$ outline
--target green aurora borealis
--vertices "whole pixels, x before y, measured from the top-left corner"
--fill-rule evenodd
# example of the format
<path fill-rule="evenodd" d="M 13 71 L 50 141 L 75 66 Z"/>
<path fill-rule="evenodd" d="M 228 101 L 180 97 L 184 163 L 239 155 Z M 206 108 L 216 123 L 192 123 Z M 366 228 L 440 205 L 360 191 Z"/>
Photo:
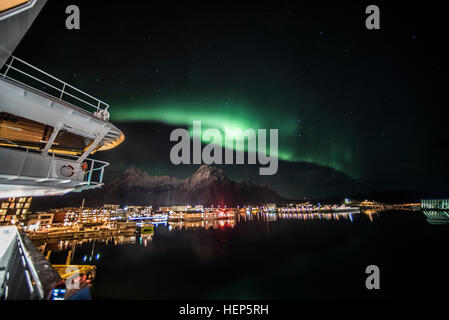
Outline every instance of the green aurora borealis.
<path fill-rule="evenodd" d="M 257 108 L 247 103 L 235 103 L 227 101 L 206 102 L 202 101 L 190 101 L 186 103 L 179 101 L 154 103 L 150 102 L 111 109 L 111 115 L 115 121 L 156 121 L 165 123 L 169 125 L 187 127 L 192 134 L 192 123 L 196 120 L 201 120 L 203 130 L 210 128 L 219 129 L 223 136 L 226 129 L 238 129 L 245 130 L 250 128 L 255 129 L 279 129 L 279 159 L 291 162 L 308 162 L 330 167 L 354 178 L 359 174 L 352 162 L 353 156 L 351 147 L 344 144 L 340 138 L 334 135 L 332 140 L 319 135 L 306 137 L 303 125 L 304 121 L 288 112 L 284 112 L 279 108 L 271 107 Z"/>
<path fill-rule="evenodd" d="M 256 165 L 222 165 L 226 173 L 237 182 L 247 180 L 266 185 L 291 198 L 360 195 L 378 192 L 389 195 L 391 190 L 422 195 L 436 196 L 436 189 L 446 198 L 449 178 L 447 171 L 448 148 L 446 88 L 443 84 L 446 55 L 443 29 L 420 19 L 424 9 L 428 17 L 435 15 L 435 8 L 392 6 L 383 3 L 382 30 L 367 30 L 364 23 L 366 5 L 362 3 L 337 4 L 328 1 L 308 2 L 210 2 L 197 7 L 188 2 L 168 5 L 164 2 L 147 2 L 141 4 L 141 10 L 108 1 L 107 5 L 83 4 L 81 30 L 67 30 L 64 22 L 66 1 L 55 1 L 47 4 L 13 55 L 110 104 L 111 122 L 125 133 L 125 142 L 114 150 L 94 154 L 100 159 L 111 163 L 105 177 L 108 182 L 118 177 L 129 167 L 137 167 L 152 175 L 166 175 L 186 178 L 194 173 L 196 165 L 173 165 L 170 160 L 170 131 L 182 127 L 191 131 L 193 120 L 201 120 L 203 129 L 214 128 L 223 132 L 227 128 L 278 129 L 279 169 L 275 176 L 260 178 Z M 44 16 L 60 17 L 53 20 Z"/>

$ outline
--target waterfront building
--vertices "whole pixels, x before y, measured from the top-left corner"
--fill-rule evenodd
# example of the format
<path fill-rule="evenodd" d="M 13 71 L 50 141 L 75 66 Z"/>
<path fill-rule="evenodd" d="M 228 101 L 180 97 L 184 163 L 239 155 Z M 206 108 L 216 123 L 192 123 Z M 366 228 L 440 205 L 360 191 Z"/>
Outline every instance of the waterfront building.
<path fill-rule="evenodd" d="M 30 209 L 32 197 L 8 197 L 10 198 L 0 199 L 0 225 L 17 224 L 15 225 L 25 226 L 28 219 L 28 214 L 30 213 Z"/>
<path fill-rule="evenodd" d="M 159 207 L 159 211 L 164 212 L 172 212 L 174 213 L 185 212 L 187 206 L 183 205 L 185 206 L 165 206 Z"/>
<path fill-rule="evenodd" d="M 116 204 L 104 204 L 103 207 L 105 209 L 113 211 L 117 211 L 120 207 L 120 205 Z"/>
<path fill-rule="evenodd" d="M 53 223 L 54 214 L 50 213 L 45 213 L 39 212 L 41 213 L 31 214 L 29 217 L 28 222 L 26 228 L 25 226 L 26 231 L 36 231 L 43 228 L 50 228 Z"/>
<path fill-rule="evenodd" d="M 108 210 L 102 209 L 76 208 L 78 209 L 71 209 L 65 212 L 64 225 L 86 224 L 87 223 L 97 223 L 106 222 L 110 220 L 111 212 Z"/>
<path fill-rule="evenodd" d="M 421 202 L 421 208 L 425 209 L 440 210 L 449 210 L 449 199 L 422 199 Z"/>

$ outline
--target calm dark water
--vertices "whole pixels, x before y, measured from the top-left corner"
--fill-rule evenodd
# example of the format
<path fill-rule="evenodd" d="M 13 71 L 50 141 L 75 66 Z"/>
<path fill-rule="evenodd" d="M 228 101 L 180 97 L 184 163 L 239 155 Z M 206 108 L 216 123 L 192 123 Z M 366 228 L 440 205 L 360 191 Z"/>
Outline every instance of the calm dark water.
<path fill-rule="evenodd" d="M 338 219 L 326 219 L 302 220 L 290 218 L 278 219 L 261 216 L 252 216 L 252 221 L 242 215 L 236 221 L 217 222 L 208 229 L 193 225 L 181 226 L 158 225 L 153 236 L 146 239 L 135 238 L 88 241 L 77 244 L 72 264 L 97 264 L 97 276 L 92 287 L 92 296 L 97 299 L 293 299 L 327 299 L 427 298 L 439 294 L 449 285 L 447 250 L 449 242 L 449 225 L 429 225 L 421 212 L 394 212 L 374 213 L 371 218 L 365 214 L 355 214 Z M 381 289 L 369 291 L 365 287 L 365 268 L 372 264 L 379 266 Z M 68 250 L 49 243 L 46 249 L 52 248 L 51 263 L 65 263 Z"/>

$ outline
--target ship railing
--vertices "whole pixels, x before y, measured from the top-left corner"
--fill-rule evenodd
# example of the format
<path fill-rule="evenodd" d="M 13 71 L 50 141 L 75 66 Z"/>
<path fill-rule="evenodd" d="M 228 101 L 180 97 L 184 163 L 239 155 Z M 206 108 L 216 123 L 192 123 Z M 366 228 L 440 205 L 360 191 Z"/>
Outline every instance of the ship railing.
<path fill-rule="evenodd" d="M 107 162 L 89 158 L 84 159 L 83 164 L 77 161 L 78 157 L 71 155 L 58 155 L 54 152 L 50 152 L 45 155 L 34 150 L 21 146 L 16 145 L 10 148 L 0 147 L 0 158 L 9 159 L 13 158 L 12 154 L 6 155 L 1 154 L 9 152 L 5 150 L 18 151 L 14 153 L 14 162 L 18 166 L 10 167 L 7 172 L 0 168 L 0 178 L 5 178 L 9 180 L 15 179 L 35 180 L 38 182 L 54 181 L 56 179 L 69 182 L 73 180 L 78 181 L 83 188 L 99 186 L 103 185 L 104 169 L 110 164 Z M 64 165 L 71 165 L 75 172 L 73 177 L 58 177 L 58 168 Z M 28 165 L 38 168 L 37 164 L 41 159 L 44 164 L 37 171 L 41 171 L 41 174 L 30 176 L 23 173 Z M 86 167 L 83 170 L 82 166 Z"/>
<path fill-rule="evenodd" d="M 0 72 L 0 77 L 10 80 L 19 84 L 37 91 L 58 100 L 92 113 L 97 117 L 106 121 L 109 120 L 108 104 L 92 96 L 69 84 L 22 60 L 14 56 L 11 56 Z"/>
<path fill-rule="evenodd" d="M 0 299 L 32 299 L 44 299 L 44 288 L 39 277 L 28 250 L 25 248 L 24 243 L 20 234 L 15 226 L 0 227 Z"/>

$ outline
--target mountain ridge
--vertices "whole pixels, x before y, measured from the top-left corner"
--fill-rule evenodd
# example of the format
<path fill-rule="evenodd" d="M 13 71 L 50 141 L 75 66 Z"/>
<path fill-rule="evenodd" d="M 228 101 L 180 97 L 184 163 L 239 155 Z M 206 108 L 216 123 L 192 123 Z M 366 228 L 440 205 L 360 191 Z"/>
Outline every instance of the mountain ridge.
<path fill-rule="evenodd" d="M 226 205 L 230 206 L 234 205 L 257 204 L 269 202 L 279 202 L 285 200 L 274 191 L 266 186 L 260 186 L 255 184 L 250 181 L 246 181 L 239 183 L 232 180 L 227 177 L 223 170 L 210 165 L 202 165 L 197 169 L 193 175 L 187 178 L 183 179 L 167 176 L 152 176 L 141 170 L 133 167 L 124 171 L 122 175 L 99 192 L 103 194 L 104 201 L 132 205 L 150 205 L 157 206 L 166 205 L 201 204 L 205 206 L 214 205 Z"/>

